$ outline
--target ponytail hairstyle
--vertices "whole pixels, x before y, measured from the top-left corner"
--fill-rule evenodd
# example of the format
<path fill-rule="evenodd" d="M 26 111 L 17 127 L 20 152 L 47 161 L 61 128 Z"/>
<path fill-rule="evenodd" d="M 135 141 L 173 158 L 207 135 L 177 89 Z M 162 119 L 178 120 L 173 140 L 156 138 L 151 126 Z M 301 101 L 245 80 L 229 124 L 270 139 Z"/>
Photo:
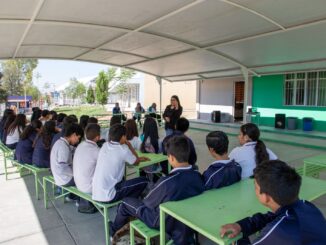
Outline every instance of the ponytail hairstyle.
<path fill-rule="evenodd" d="M 258 165 L 264 161 L 268 161 L 269 159 L 269 155 L 267 151 L 266 147 L 263 141 L 259 139 L 260 135 L 260 131 L 256 124 L 250 123 L 249 123 L 242 125 L 240 128 L 241 131 L 244 136 L 247 135 L 250 139 L 251 141 L 255 141 L 257 142 L 255 147 L 256 159 L 256 165 Z"/>
<path fill-rule="evenodd" d="M 147 152 L 145 148 L 146 142 L 148 137 L 150 137 L 150 142 L 154 149 L 155 149 L 155 153 L 158 153 L 159 149 L 159 145 L 158 140 L 159 142 L 158 129 L 157 124 L 154 118 L 150 117 L 147 117 L 145 120 L 143 130 L 144 139 L 142 143 L 140 148 L 141 152 Z"/>
<path fill-rule="evenodd" d="M 42 122 L 39 120 L 35 120 L 31 122 L 31 124 L 26 127 L 22 133 L 20 137 L 21 140 L 24 140 L 29 138 L 33 133 L 37 133 L 39 131 L 36 129 L 40 129 L 42 126 Z"/>
<path fill-rule="evenodd" d="M 26 115 L 22 114 L 18 114 L 15 119 L 10 126 L 9 126 L 7 130 L 8 134 L 13 134 L 16 129 L 17 127 L 18 129 L 19 135 L 21 135 L 22 131 L 25 129 L 26 125 Z"/>
<path fill-rule="evenodd" d="M 45 122 L 45 123 L 40 132 L 37 136 L 35 140 L 34 139 L 33 147 L 35 147 L 36 143 L 39 139 L 42 139 L 45 149 L 50 149 L 52 139 L 54 134 L 56 133 L 55 128 L 55 121 L 50 120 L 50 121 Z"/>

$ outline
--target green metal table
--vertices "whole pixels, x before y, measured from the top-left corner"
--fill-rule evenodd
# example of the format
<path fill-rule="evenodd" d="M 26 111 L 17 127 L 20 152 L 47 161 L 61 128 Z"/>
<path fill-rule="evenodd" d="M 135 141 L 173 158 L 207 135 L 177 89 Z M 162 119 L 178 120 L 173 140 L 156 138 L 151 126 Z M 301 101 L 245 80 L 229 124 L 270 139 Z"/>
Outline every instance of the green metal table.
<path fill-rule="evenodd" d="M 160 243 L 161 245 L 165 244 L 165 215 L 169 215 L 180 221 L 218 244 L 231 244 L 232 242 L 241 238 L 242 234 L 233 239 L 225 238 L 221 238 L 219 231 L 221 226 L 228 223 L 233 223 L 248 216 L 251 216 L 258 212 L 266 213 L 268 209 L 259 203 L 256 197 L 254 187 L 254 183 L 253 179 L 248 179 L 227 187 L 216 190 L 209 190 L 198 196 L 184 200 L 175 202 L 168 202 L 160 205 Z M 313 200 L 326 193 L 326 181 L 307 177 L 303 177 L 302 187 L 300 193 L 300 198 L 309 201 Z"/>
<path fill-rule="evenodd" d="M 326 154 L 321 154 L 319 155 L 318 155 L 307 158 L 304 159 L 303 174 L 303 176 L 307 176 L 310 172 L 317 172 L 319 175 L 319 172 L 326 169 Z"/>
<path fill-rule="evenodd" d="M 146 157 L 150 159 L 150 161 L 141 162 L 137 165 L 125 165 L 129 168 L 134 169 L 137 171 L 131 174 L 137 173 L 135 174 L 138 176 L 140 176 L 140 171 L 145 167 L 146 167 L 159 163 L 163 162 L 168 160 L 167 156 L 162 154 L 148 153 L 143 153 L 139 151 L 137 151 L 138 156 L 141 157 Z M 170 164 L 168 164 L 168 170 L 170 173 L 171 168 Z M 131 175 L 130 173 L 129 175 Z M 125 176 L 127 176 L 126 174 Z"/>

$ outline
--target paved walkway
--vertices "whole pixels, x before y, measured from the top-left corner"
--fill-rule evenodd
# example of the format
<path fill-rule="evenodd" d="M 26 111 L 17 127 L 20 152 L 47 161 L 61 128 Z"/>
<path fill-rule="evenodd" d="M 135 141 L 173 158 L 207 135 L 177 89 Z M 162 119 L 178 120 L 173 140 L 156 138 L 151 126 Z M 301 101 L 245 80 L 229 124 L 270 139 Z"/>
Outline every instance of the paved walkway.
<path fill-rule="evenodd" d="M 0 245 L 22 244 L 26 245 L 33 244 L 44 245 L 42 244 L 65 245 L 71 245 L 76 244 L 81 245 L 104 244 L 104 229 L 102 216 L 99 213 L 90 215 L 78 213 L 74 203 L 69 203 L 63 204 L 62 200 L 50 204 L 46 211 L 43 205 L 43 200 L 36 201 L 35 198 L 33 176 L 28 176 L 21 178 L 15 178 L 13 175 L 9 181 L 5 181 L 5 176 L 1 173 L 0 177 L 0 194 L 1 198 L 0 207 Z M 268 141 L 266 141 L 267 146 L 271 149 L 283 160 L 294 166 L 301 166 L 304 158 L 326 152 L 319 149 L 314 149 Z M 202 173 L 213 160 L 208 153 L 205 141 L 207 131 L 191 130 L 188 134 L 194 141 L 197 151 L 199 168 Z M 314 202 L 322 211 L 326 216 L 326 194 Z M 238 145 L 236 136 L 230 136 L 230 149 Z M 201 244 L 211 244 L 211 242 L 201 237 Z M 3 164 L 1 156 L 0 159 L 0 172 L 3 173 Z M 109 217 L 113 218 L 116 209 L 111 209 Z M 322 178 L 326 180 L 326 174 L 322 174 Z M 160 133 L 164 135 L 163 128 Z M 206 130 L 207 128 L 202 126 Z"/>

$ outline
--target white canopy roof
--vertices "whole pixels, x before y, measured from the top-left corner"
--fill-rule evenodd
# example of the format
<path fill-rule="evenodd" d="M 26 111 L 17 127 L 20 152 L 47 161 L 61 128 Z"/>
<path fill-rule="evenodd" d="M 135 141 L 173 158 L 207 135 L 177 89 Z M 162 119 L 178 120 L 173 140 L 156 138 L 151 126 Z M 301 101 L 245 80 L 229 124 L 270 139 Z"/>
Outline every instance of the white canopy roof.
<path fill-rule="evenodd" d="M 262 74 L 279 73 L 297 70 L 318 69 L 326 68 L 326 0 L 166 0 L 0 0 L 0 58 L 5 59 L 26 57 L 64 59 L 97 62 L 130 68 L 158 76 L 171 81 L 199 79 L 241 75 L 241 68 L 247 68 L 250 74 Z"/>

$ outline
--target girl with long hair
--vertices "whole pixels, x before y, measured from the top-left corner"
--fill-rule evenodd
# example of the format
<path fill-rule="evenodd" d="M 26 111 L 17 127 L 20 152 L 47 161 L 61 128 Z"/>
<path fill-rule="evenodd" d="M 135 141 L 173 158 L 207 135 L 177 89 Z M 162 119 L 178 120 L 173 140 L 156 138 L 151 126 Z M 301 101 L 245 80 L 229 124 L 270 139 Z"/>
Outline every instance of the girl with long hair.
<path fill-rule="evenodd" d="M 20 139 L 16 147 L 15 154 L 15 159 L 19 162 L 23 164 L 32 164 L 32 159 L 34 147 L 33 149 L 33 143 L 36 137 L 38 132 L 41 130 L 42 124 L 40 120 L 34 120 L 25 128 L 20 137 Z"/>
<path fill-rule="evenodd" d="M 276 160 L 277 156 L 269 149 L 267 148 L 262 140 L 260 140 L 260 131 L 256 124 L 251 123 L 247 123 L 240 127 L 240 132 L 238 138 L 241 146 L 233 149 L 229 155 L 230 159 L 234 159 L 235 161 L 239 163 L 242 168 L 242 172 L 241 177 L 243 179 L 253 176 L 253 169 L 258 165 L 263 162 L 267 160 Z"/>
<path fill-rule="evenodd" d="M 11 109 L 5 109 L 5 110 L 1 119 L 0 124 L 0 140 L 2 140 L 2 136 L 4 132 L 4 128 L 6 121 L 9 116 L 10 115 L 14 115 L 14 111 Z"/>
<path fill-rule="evenodd" d="M 140 147 L 140 151 L 144 153 L 157 153 L 161 152 L 161 151 L 160 147 L 161 143 L 159 140 L 158 129 L 157 124 L 155 119 L 151 117 L 147 117 L 144 122 L 143 133 L 141 136 L 142 140 L 141 146 Z M 160 164 L 156 164 L 151 166 L 143 168 L 144 171 L 147 175 L 151 182 L 156 182 L 158 178 L 155 174 L 160 173 L 162 169 Z M 141 172 L 141 176 L 145 174 Z"/>
<path fill-rule="evenodd" d="M 49 168 L 50 166 L 50 159 L 51 143 L 52 139 L 56 132 L 56 127 L 55 122 L 50 120 L 50 121 L 45 122 L 45 123 L 42 129 L 39 134 L 35 138 L 33 146 L 34 146 L 34 150 L 32 160 L 33 164 L 41 168 Z"/>
<path fill-rule="evenodd" d="M 173 95 L 170 100 L 171 104 L 167 106 L 163 114 L 163 117 L 165 121 L 165 126 L 166 136 L 173 134 L 173 132 L 174 132 L 177 120 L 179 119 L 182 113 L 183 109 L 180 103 L 180 101 L 177 95 Z"/>
<path fill-rule="evenodd" d="M 140 149 L 142 142 L 139 137 L 137 125 L 134 119 L 128 119 L 125 124 L 126 130 L 126 135 L 127 139 L 135 150 L 140 150 Z"/>
<path fill-rule="evenodd" d="M 145 153 L 157 153 L 160 151 L 159 144 L 159 140 L 158 129 L 157 124 L 154 118 L 150 117 L 147 117 L 144 122 L 144 125 L 142 138 L 143 138 L 140 150 Z"/>
<path fill-rule="evenodd" d="M 144 113 L 145 113 L 145 111 L 143 107 L 142 107 L 140 102 L 138 102 L 135 108 L 135 110 L 133 118 L 134 120 L 138 120 L 137 121 L 140 126 L 141 127 L 142 127 L 141 118 L 141 114 Z"/>
<path fill-rule="evenodd" d="M 6 144 L 7 132 L 7 131 L 9 127 L 14 121 L 16 119 L 16 115 L 15 114 L 12 114 L 8 115 L 8 116 L 4 124 L 2 137 L 1 139 L 4 144 Z"/>
<path fill-rule="evenodd" d="M 6 145 L 11 149 L 15 149 L 21 135 L 26 126 L 26 116 L 23 114 L 18 114 L 15 119 L 10 125 L 6 131 L 7 136 L 6 139 Z"/>

